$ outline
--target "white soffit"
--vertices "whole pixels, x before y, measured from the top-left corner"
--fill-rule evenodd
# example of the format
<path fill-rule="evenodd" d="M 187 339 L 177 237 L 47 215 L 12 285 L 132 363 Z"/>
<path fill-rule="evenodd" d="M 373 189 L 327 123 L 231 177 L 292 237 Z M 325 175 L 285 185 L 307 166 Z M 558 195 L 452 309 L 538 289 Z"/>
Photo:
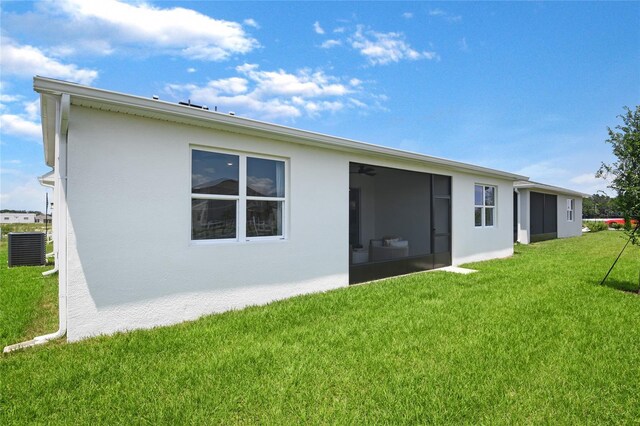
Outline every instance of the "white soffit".
<path fill-rule="evenodd" d="M 503 171 L 445 159 L 322 134 L 207 110 L 198 109 L 173 103 L 114 92 L 48 78 L 36 76 L 34 80 L 34 90 L 42 95 L 48 94 L 53 95 L 69 94 L 73 105 L 180 123 L 269 138 L 293 143 L 310 145 L 363 154 L 375 154 L 381 156 L 430 164 L 470 173 L 492 176 L 514 181 L 527 179 L 527 177 Z M 50 126 L 55 123 L 43 121 L 43 126 Z M 43 129 L 46 135 L 47 130 Z"/>

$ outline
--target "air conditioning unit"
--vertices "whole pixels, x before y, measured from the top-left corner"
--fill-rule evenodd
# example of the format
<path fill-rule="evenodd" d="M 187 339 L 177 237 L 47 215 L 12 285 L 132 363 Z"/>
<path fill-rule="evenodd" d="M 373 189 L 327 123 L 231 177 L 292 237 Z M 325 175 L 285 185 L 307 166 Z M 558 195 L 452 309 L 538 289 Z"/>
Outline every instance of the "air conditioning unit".
<path fill-rule="evenodd" d="M 46 257 L 45 234 L 37 232 L 27 232 L 23 233 L 8 233 L 8 267 L 19 266 L 41 266 L 46 264 Z"/>

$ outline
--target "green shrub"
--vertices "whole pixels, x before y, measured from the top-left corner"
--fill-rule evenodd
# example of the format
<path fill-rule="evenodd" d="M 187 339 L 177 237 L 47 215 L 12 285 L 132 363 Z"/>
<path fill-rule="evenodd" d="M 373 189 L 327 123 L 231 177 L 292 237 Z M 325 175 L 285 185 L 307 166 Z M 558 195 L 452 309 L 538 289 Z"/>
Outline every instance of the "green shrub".
<path fill-rule="evenodd" d="M 625 225 L 615 222 L 614 222 L 610 224 L 610 228 L 617 230 L 625 228 Z"/>
<path fill-rule="evenodd" d="M 596 232 L 605 230 L 609 229 L 606 223 L 602 221 L 584 221 L 583 224 L 585 226 L 589 229 L 590 232 Z"/>

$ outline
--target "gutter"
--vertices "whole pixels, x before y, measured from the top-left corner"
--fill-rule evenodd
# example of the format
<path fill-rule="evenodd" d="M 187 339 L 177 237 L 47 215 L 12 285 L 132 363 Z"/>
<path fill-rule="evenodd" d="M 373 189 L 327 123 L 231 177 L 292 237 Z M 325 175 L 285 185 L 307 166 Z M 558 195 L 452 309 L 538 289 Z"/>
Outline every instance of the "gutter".
<path fill-rule="evenodd" d="M 358 141 L 289 127 L 285 126 L 221 113 L 213 111 L 197 109 L 168 102 L 115 92 L 44 77 L 36 76 L 34 80 L 34 90 L 43 97 L 65 93 L 72 96 L 72 104 L 97 109 L 141 116 L 169 121 L 219 129 L 243 134 L 256 135 L 282 141 L 361 154 L 371 154 L 388 158 L 407 160 L 429 165 L 455 169 L 468 173 L 486 175 L 514 181 L 529 179 L 525 176 L 480 166 Z"/>
<path fill-rule="evenodd" d="M 59 326 L 55 332 L 39 336 L 29 340 L 4 347 L 3 353 L 8 353 L 17 350 L 47 343 L 48 341 L 65 337 L 67 330 L 67 281 L 66 260 L 67 246 L 66 236 L 67 214 L 66 194 L 67 186 L 66 181 L 67 177 L 67 143 L 68 123 L 70 107 L 70 95 L 62 94 L 57 102 L 55 141 L 54 192 L 54 197 L 57 208 L 56 221 L 56 228 L 54 240 L 55 264 L 54 269 L 47 271 L 42 275 L 50 275 L 59 271 Z M 41 182 L 45 186 L 52 186 L 47 184 Z"/>

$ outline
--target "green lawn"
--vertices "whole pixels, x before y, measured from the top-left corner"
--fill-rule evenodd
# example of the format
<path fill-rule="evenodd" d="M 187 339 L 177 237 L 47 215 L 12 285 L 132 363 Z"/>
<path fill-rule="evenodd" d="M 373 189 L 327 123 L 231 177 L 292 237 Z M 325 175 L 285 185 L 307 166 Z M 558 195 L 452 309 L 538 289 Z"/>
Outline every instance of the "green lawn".
<path fill-rule="evenodd" d="M 55 331 L 58 323 L 57 316 L 57 276 L 42 277 L 42 272 L 53 268 L 52 266 L 36 267 L 17 267 L 8 269 L 7 264 L 8 251 L 6 238 L 4 236 L 0 243 L 0 349 L 7 345 L 32 338 L 37 335 Z"/>
<path fill-rule="evenodd" d="M 640 421 L 640 297 L 628 291 L 637 289 L 640 255 L 638 247 L 629 248 L 614 271 L 607 287 L 597 285 L 624 243 L 620 232 L 606 231 L 568 240 L 558 240 L 518 247 L 513 258 L 467 265 L 481 272 L 465 276 L 439 272 L 419 274 L 217 315 L 176 326 L 88 340 L 80 343 L 39 347 L 0 357 L 0 424 L 23 423 L 162 423 L 252 423 L 299 424 L 305 423 L 636 424 Z"/>

